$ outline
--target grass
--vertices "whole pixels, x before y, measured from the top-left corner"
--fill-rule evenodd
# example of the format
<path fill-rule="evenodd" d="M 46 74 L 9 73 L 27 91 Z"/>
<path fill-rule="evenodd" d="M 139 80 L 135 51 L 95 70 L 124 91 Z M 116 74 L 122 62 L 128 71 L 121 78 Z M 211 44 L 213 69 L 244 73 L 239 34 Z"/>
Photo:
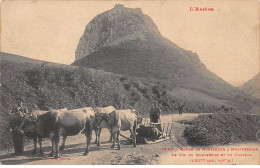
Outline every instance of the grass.
<path fill-rule="evenodd" d="M 218 145 L 222 145 L 231 143 L 248 142 L 253 141 L 257 141 L 256 136 L 257 129 L 256 124 L 255 118 L 250 115 L 237 112 L 235 113 L 220 113 L 204 115 L 201 115 L 189 123 L 191 125 L 186 127 L 184 133 L 184 137 L 186 138 L 189 145 L 197 146 Z"/>

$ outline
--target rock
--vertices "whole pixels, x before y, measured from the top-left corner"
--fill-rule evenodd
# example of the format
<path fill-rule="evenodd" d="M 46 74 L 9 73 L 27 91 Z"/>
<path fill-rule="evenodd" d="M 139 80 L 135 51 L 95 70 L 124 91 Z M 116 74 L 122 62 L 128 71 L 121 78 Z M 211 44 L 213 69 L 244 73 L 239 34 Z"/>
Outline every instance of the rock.
<path fill-rule="evenodd" d="M 82 37 L 81 38 L 76 50 L 76 61 L 83 57 L 90 54 L 95 51 L 103 47 L 108 46 L 118 45 L 126 40 L 133 40 L 139 38 L 145 40 L 146 38 L 146 34 L 152 33 L 153 34 L 160 34 L 158 29 L 156 25 L 155 25 L 150 17 L 142 13 L 140 8 L 133 9 L 124 7 L 124 5 L 117 4 L 113 9 L 98 15 L 92 20 L 88 24 Z"/>
<path fill-rule="evenodd" d="M 215 112 L 223 103 L 222 99 L 230 102 L 225 101 L 225 108 L 229 103 L 236 108 L 245 109 L 247 110 L 253 106 L 249 101 L 256 104 L 256 100 L 242 93 L 236 88 L 227 83 L 208 70 L 200 60 L 197 54 L 179 47 L 168 39 L 162 36 L 150 17 L 142 13 L 141 9 L 134 9 L 126 8 L 119 4 L 112 9 L 98 15 L 92 20 L 88 24 L 79 42 L 76 52 L 76 59 L 73 65 L 96 69 L 134 78 L 141 78 L 145 81 L 155 82 L 152 80 L 160 81 L 160 85 L 172 88 L 171 93 L 176 99 L 170 102 L 168 93 L 156 86 L 151 89 L 154 98 L 160 101 L 161 107 L 170 108 L 176 107 L 173 103 L 185 101 L 186 105 L 185 112 Z M 131 86 L 126 80 L 120 80 L 124 85 L 124 89 L 131 92 L 137 89 L 141 93 L 135 92 L 131 93 L 131 104 L 136 105 L 142 98 L 142 96 L 149 97 L 149 90 L 142 89 L 139 85 L 135 85 Z M 243 95 L 238 99 L 232 99 L 237 95 Z M 248 101 L 241 103 L 245 96 Z M 181 96 L 185 100 L 179 100 Z M 168 110 L 169 113 L 174 110 Z"/>

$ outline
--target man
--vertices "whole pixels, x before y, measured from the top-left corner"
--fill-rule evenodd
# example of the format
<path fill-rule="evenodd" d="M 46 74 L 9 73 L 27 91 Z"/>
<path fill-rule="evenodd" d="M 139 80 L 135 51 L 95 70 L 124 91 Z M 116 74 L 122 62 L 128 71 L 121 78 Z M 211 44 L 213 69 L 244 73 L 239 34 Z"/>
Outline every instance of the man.
<path fill-rule="evenodd" d="M 9 114 L 12 115 L 18 115 L 23 116 L 27 114 L 28 114 L 28 109 L 25 107 L 23 107 L 23 99 L 19 98 L 17 100 L 17 106 L 13 108 Z"/>
<path fill-rule="evenodd" d="M 184 104 L 179 104 L 178 108 L 179 114 L 180 115 L 182 115 L 184 108 L 185 107 Z"/>
<path fill-rule="evenodd" d="M 23 135 L 19 134 L 19 126 L 21 125 L 22 121 L 24 115 L 28 114 L 28 109 L 24 107 L 23 106 L 23 100 L 20 98 L 18 98 L 17 101 L 17 106 L 12 109 L 9 114 L 10 116 L 9 125 L 11 129 L 10 129 L 12 132 L 12 137 L 13 141 L 14 149 L 16 155 L 22 154 L 24 150 L 23 141 Z"/>
<path fill-rule="evenodd" d="M 155 105 L 151 108 L 150 113 L 150 122 L 157 123 L 159 123 L 160 119 L 161 111 L 163 110 L 161 110 L 157 101 L 155 101 L 154 104 Z M 160 124 L 156 126 L 158 127 L 157 128 L 161 131 L 162 131 L 161 126 L 161 124 Z"/>

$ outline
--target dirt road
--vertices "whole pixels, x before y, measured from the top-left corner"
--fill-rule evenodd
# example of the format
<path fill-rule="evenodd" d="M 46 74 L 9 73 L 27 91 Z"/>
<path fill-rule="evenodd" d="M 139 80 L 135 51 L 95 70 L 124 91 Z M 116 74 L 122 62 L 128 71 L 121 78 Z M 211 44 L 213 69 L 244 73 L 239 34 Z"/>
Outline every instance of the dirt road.
<path fill-rule="evenodd" d="M 62 151 L 60 155 L 61 157 L 57 159 L 49 158 L 48 154 L 51 148 L 51 144 L 49 140 L 45 140 L 43 144 L 44 148 L 45 155 L 42 157 L 34 156 L 30 154 L 33 148 L 32 144 L 26 146 L 25 149 L 26 153 L 22 156 L 13 156 L 11 155 L 1 156 L 0 159 L 1 164 L 25 164 L 42 165 L 49 164 L 68 165 L 80 164 L 84 165 L 89 164 L 151 164 L 159 164 L 159 159 L 162 152 L 162 148 L 179 148 L 180 144 L 176 142 L 176 138 L 180 142 L 185 143 L 181 136 L 184 129 L 184 125 L 175 122 L 174 126 L 174 130 L 172 133 L 173 139 L 163 141 L 158 143 L 146 145 L 138 145 L 135 149 L 128 141 L 121 137 L 121 150 L 112 149 L 110 148 L 111 144 L 107 142 L 110 136 L 110 135 L 107 129 L 103 129 L 101 135 L 101 147 L 98 147 L 93 143 L 95 139 L 95 135 L 93 131 L 92 137 L 91 152 L 86 156 L 82 156 L 86 146 L 86 140 L 84 135 L 79 135 L 67 138 L 66 147 L 64 151 Z M 179 117 L 176 113 L 172 115 L 164 116 L 160 117 L 162 121 L 169 121 L 173 120 L 176 121 L 185 119 L 186 120 L 191 120 L 199 114 L 185 114 Z M 129 131 L 121 133 L 129 138 L 130 136 Z"/>

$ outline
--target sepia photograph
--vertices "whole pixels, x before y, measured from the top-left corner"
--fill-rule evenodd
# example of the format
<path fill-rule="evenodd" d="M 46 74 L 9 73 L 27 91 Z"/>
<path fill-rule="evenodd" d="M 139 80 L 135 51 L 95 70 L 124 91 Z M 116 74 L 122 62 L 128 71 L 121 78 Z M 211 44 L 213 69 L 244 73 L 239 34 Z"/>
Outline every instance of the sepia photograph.
<path fill-rule="evenodd" d="M 108 0 L 0 0 L 0 165 L 260 165 L 260 160 L 260 9 L 260 0 Z"/>

